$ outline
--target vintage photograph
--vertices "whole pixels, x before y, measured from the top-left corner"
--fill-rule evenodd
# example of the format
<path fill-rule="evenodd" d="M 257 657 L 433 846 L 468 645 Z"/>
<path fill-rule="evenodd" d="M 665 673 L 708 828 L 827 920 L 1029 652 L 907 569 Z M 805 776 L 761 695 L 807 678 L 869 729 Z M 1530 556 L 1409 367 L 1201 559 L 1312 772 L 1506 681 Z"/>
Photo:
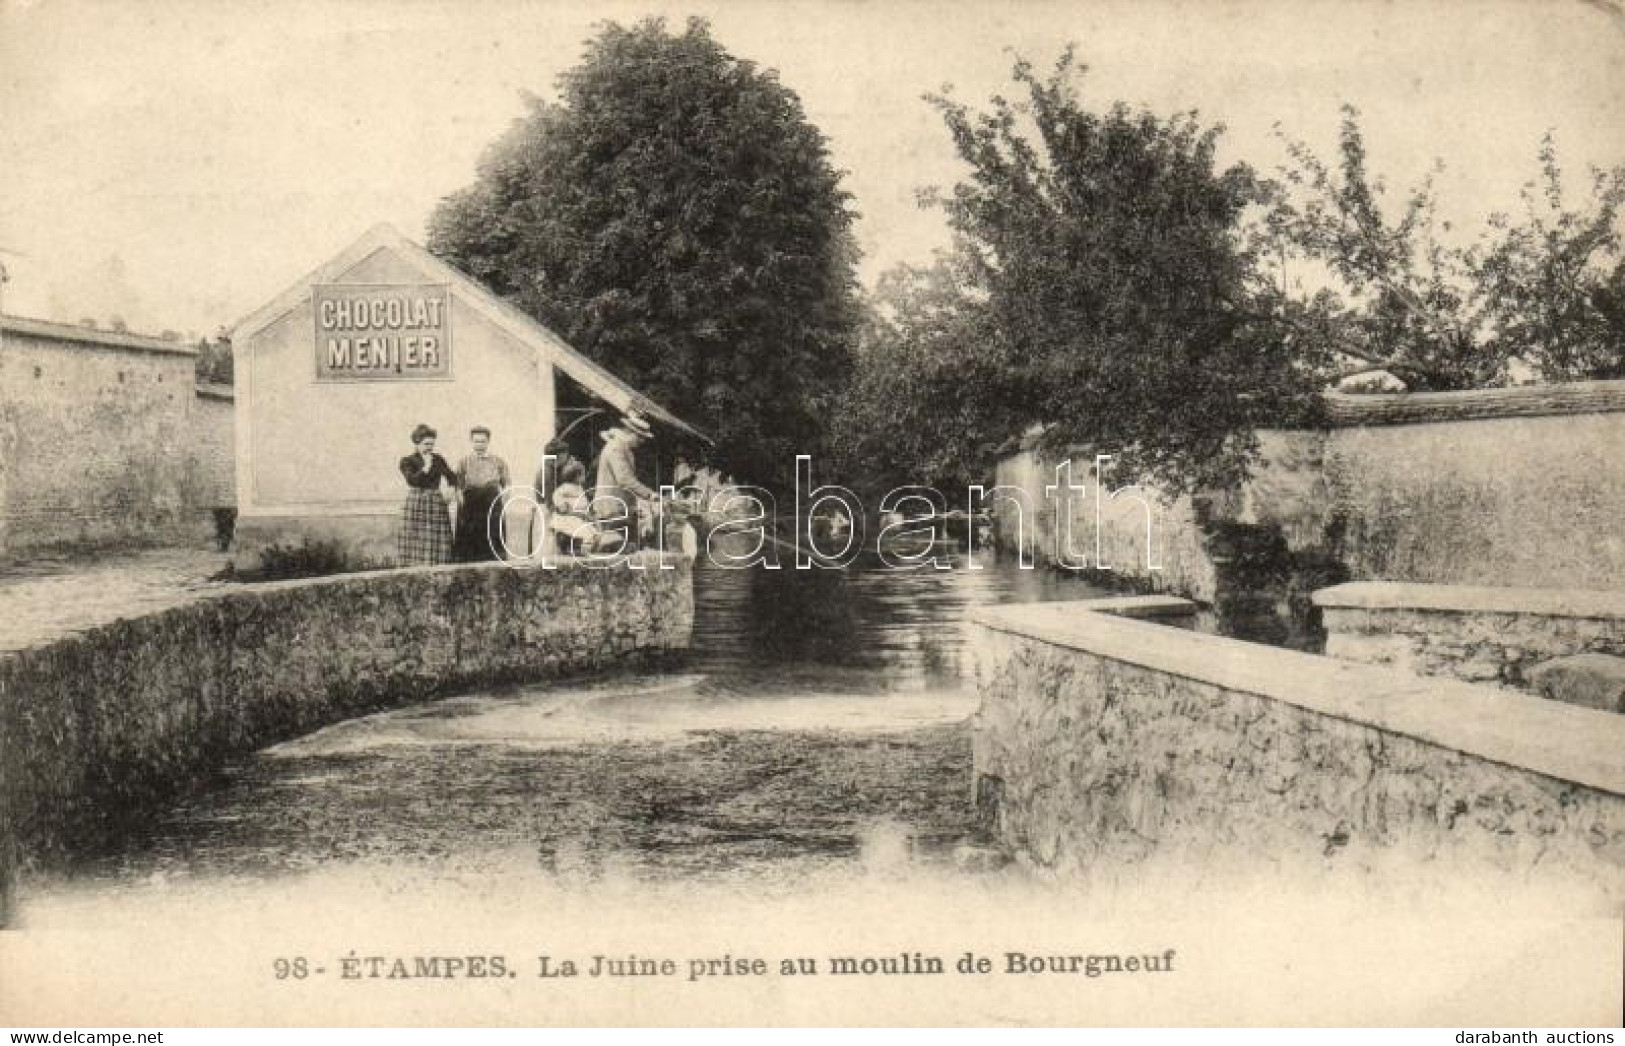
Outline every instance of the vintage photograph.
<path fill-rule="evenodd" d="M 760 1026 L 1619 1027 L 1625 980 L 1625 11 L 1619 0 L 1025 0 L 330 0 L 0 0 L 0 1024 L 11 1028 Z"/>

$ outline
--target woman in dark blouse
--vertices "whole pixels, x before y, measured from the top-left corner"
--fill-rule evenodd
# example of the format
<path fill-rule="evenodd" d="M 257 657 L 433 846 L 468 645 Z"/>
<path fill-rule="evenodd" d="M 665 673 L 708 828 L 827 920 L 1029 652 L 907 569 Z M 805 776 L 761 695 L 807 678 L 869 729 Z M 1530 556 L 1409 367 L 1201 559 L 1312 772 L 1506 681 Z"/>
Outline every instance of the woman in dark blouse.
<path fill-rule="evenodd" d="M 400 460 L 399 468 L 410 490 L 404 505 L 398 544 L 398 557 L 402 565 L 446 564 L 451 559 L 452 533 L 449 513 L 441 489 L 442 481 L 456 487 L 456 477 L 446 460 L 434 450 L 437 435 L 434 429 L 420 423 L 412 432 L 411 439 L 418 449 Z"/>

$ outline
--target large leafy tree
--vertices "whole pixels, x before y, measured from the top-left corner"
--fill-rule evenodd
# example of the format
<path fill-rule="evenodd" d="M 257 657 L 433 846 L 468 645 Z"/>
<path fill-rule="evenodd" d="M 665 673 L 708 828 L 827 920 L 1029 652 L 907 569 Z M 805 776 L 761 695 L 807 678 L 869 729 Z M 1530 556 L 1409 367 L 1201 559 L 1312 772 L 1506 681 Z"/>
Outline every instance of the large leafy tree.
<path fill-rule="evenodd" d="M 774 72 L 729 55 L 698 18 L 676 33 L 654 18 L 629 27 L 608 23 L 588 45 L 583 62 L 561 78 L 558 103 L 531 98 L 529 113 L 487 151 L 475 184 L 444 201 L 430 222 L 430 247 L 715 437 L 714 462 L 743 478 L 772 485 L 790 483 L 795 453 L 820 453 L 835 390 L 846 380 L 856 325 L 854 216 L 821 134 Z"/>
<path fill-rule="evenodd" d="M 1249 219 L 1268 198 L 1268 187 L 1244 164 L 1220 168 L 1214 156 L 1220 128 L 1203 127 L 1195 113 L 1166 118 L 1118 104 L 1096 111 L 1085 104 L 1076 89 L 1079 71 L 1069 50 L 1046 77 L 1021 60 L 1013 67 L 1020 101 L 996 98 L 980 113 L 945 96 L 933 99 L 970 174 L 939 200 L 951 224 L 979 335 L 997 342 L 998 375 L 979 391 L 995 401 L 1007 437 L 1034 423 L 1047 424 L 1046 442 L 1117 455 L 1124 476 L 1141 475 L 1178 490 L 1233 481 L 1250 461 L 1257 426 L 1299 418 L 1312 402 L 1324 362 L 1280 335 L 1270 288 L 1256 255 L 1264 240 Z"/>

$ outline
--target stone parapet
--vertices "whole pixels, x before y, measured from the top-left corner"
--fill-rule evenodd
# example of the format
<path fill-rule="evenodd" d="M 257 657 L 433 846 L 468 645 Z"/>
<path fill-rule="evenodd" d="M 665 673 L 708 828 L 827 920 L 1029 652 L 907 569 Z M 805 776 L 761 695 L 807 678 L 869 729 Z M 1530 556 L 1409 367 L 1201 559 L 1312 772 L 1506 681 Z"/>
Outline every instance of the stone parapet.
<path fill-rule="evenodd" d="M 1346 660 L 1390 666 L 1420 675 L 1439 676 L 1534 690 L 1531 674 L 1544 662 L 1584 653 L 1625 655 L 1625 592 L 1389 583 L 1351 583 L 1318 590 L 1312 598 L 1321 611 L 1328 655 Z"/>
<path fill-rule="evenodd" d="M 542 680 L 687 648 L 694 618 L 689 564 L 645 553 L 614 567 L 567 561 L 552 569 L 491 564 L 416 568 L 214 589 L 173 607 L 92 627 L 49 643 L 0 654 L 0 849 L 12 844 L 29 861 L 87 847 L 129 826 L 132 817 L 236 757 L 343 719 L 475 687 Z"/>
<path fill-rule="evenodd" d="M 1089 877 L 1105 868 L 1130 879 L 1152 861 L 1193 872 L 1233 866 L 1264 875 L 1273 864 L 1331 873 L 1426 868 L 1451 877 L 1481 873 L 1566 883 L 1615 905 L 1625 900 L 1625 748 L 1625 718 L 1450 679 L 1436 679 L 1083 611 L 1075 604 L 985 608 L 976 613 L 976 683 L 982 700 L 973 735 L 977 794 L 997 802 L 983 820 L 1000 844 L 1020 859 L 1056 875 Z"/>

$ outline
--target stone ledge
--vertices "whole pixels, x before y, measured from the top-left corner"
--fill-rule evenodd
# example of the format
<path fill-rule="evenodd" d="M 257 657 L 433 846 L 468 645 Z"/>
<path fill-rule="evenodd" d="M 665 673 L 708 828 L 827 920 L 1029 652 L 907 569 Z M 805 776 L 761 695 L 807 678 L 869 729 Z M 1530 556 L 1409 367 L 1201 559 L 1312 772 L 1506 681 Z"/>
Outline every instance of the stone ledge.
<path fill-rule="evenodd" d="M 226 401 L 235 401 L 234 385 L 197 381 L 194 385 L 195 396 Z"/>
<path fill-rule="evenodd" d="M 532 561 L 519 560 L 395 567 L 283 580 L 254 582 L 223 586 L 198 593 L 200 599 L 228 597 L 233 593 L 338 585 L 363 579 L 393 576 L 452 574 L 505 570 L 524 572 L 569 572 L 603 570 L 681 570 L 685 558 L 675 553 L 662 553 L 656 550 L 640 550 L 612 560 L 594 561 L 579 557 L 554 555 L 549 566 L 539 559 Z"/>
<path fill-rule="evenodd" d="M 1154 595 L 1111 597 L 1072 602 L 1077 609 L 1129 618 L 1146 618 L 1194 616 L 1198 609 L 1195 601 L 1177 597 Z"/>
<path fill-rule="evenodd" d="M 1317 590 L 1312 597 L 1315 606 L 1332 609 L 1419 610 L 1476 613 L 1499 613 L 1594 619 L 1625 619 L 1625 591 L 1524 588 L 1378 582 L 1354 582 Z"/>
<path fill-rule="evenodd" d="M 1529 682 L 1535 691 L 1552 700 L 1616 713 L 1625 712 L 1625 658 L 1598 653 L 1584 653 L 1554 659 L 1537 666 L 1529 674 Z"/>
<path fill-rule="evenodd" d="M 32 633 L 13 637 L 0 630 L 0 664 L 32 649 L 147 616 L 192 605 L 249 598 L 258 594 L 336 586 L 350 586 L 393 576 L 481 573 L 495 570 L 564 573 L 599 570 L 683 570 L 687 564 L 681 555 L 642 549 L 618 561 L 599 563 L 566 556 L 554 556 L 552 566 L 543 566 L 541 562 L 515 561 L 387 568 L 272 581 L 212 584 L 208 587 L 181 588 L 143 592 L 126 603 L 99 612 L 84 613 L 40 628 Z"/>
<path fill-rule="evenodd" d="M 1562 704 L 1531 696 L 1449 679 L 1419 677 L 1391 669 L 1190 632 L 1099 613 L 1080 613 L 1080 603 L 1050 603 L 979 608 L 969 618 L 982 626 L 1240 692 L 1254 694 L 1317 713 L 1394 732 L 1452 750 L 1619 795 L 1625 795 L 1625 716 Z"/>

